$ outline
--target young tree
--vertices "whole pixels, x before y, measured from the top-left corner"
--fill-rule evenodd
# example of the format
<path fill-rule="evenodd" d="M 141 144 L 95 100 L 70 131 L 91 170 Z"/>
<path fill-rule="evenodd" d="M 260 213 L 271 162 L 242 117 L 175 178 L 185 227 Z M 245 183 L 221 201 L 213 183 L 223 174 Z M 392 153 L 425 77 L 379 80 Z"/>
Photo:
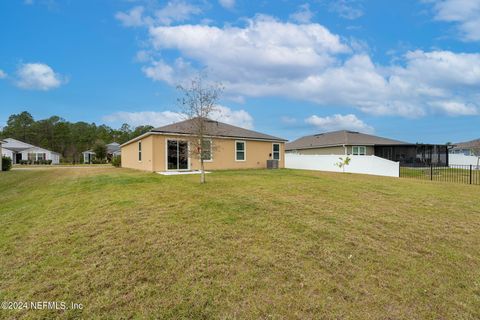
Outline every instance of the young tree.
<path fill-rule="evenodd" d="M 95 154 L 96 159 L 102 161 L 107 157 L 107 148 L 105 143 L 101 140 L 97 140 L 94 145 L 92 149 L 92 150 Z"/>
<path fill-rule="evenodd" d="M 343 173 L 345 173 L 345 167 L 349 165 L 351 160 L 352 159 L 347 156 L 346 158 L 339 157 L 340 162 L 336 163 L 335 165 L 342 169 Z"/>
<path fill-rule="evenodd" d="M 214 84 L 205 84 L 203 75 L 199 75 L 194 78 L 186 85 L 178 85 L 177 87 L 183 96 L 177 100 L 182 112 L 192 125 L 192 138 L 190 138 L 190 143 L 189 154 L 200 161 L 201 183 L 205 183 L 205 174 L 204 163 L 205 159 L 209 159 L 215 147 L 213 141 L 210 137 L 214 134 L 209 125 L 210 119 L 218 109 L 216 107 L 224 86 L 218 83 Z"/>

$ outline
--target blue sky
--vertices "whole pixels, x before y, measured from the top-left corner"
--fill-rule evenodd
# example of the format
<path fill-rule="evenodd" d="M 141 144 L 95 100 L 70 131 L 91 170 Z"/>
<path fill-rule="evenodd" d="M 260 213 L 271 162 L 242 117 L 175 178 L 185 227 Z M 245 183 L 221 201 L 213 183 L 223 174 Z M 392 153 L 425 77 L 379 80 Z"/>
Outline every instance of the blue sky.
<path fill-rule="evenodd" d="M 342 129 L 350 129 L 413 142 L 439 143 L 464 141 L 480 137 L 480 0 L 404 0 L 400 1 L 362 0 L 274 1 L 210 0 L 189 1 L 123 0 L 12 0 L 0 2 L 0 126 L 4 125 L 9 115 L 27 110 L 37 119 L 58 115 L 70 121 L 86 121 L 118 127 L 123 123 L 162 125 L 179 119 L 176 84 L 184 83 L 200 70 L 207 71 L 209 80 L 223 83 L 225 90 L 216 119 L 289 139 L 312 133 Z"/>

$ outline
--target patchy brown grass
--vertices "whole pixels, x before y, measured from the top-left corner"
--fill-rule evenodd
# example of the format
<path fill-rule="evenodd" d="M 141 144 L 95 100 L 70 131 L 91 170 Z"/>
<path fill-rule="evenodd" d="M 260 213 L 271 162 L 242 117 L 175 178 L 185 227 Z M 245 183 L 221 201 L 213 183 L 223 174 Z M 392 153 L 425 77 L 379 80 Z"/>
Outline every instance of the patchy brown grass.
<path fill-rule="evenodd" d="M 198 176 L 164 176 L 121 169 L 83 168 L 16 171 L 0 174 L 0 301 L 64 301 L 84 304 L 84 310 L 0 310 L 0 318 L 81 317 L 85 318 L 248 319 L 254 318 L 291 319 L 480 319 L 480 190 L 478 186 L 458 185 L 354 175 L 288 170 L 271 171 L 261 170 L 215 172 L 207 176 L 207 185 L 200 185 Z"/>

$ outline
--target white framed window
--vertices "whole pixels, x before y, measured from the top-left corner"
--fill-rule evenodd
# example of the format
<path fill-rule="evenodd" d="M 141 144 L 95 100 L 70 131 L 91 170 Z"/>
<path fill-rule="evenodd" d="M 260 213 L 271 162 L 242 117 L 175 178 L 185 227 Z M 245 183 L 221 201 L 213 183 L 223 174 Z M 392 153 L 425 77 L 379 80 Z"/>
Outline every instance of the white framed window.
<path fill-rule="evenodd" d="M 140 161 L 141 163 L 142 159 L 142 141 L 139 141 L 138 144 L 138 161 Z"/>
<path fill-rule="evenodd" d="M 207 140 L 203 140 L 202 151 L 202 152 L 201 156 L 204 161 L 212 161 L 212 141 L 209 139 L 205 139 Z"/>
<path fill-rule="evenodd" d="M 352 154 L 355 155 L 366 155 L 366 146 L 353 146 L 352 149 Z"/>
<path fill-rule="evenodd" d="M 246 142 L 244 141 L 235 141 L 235 160 L 238 161 L 246 161 Z"/>
<path fill-rule="evenodd" d="M 273 143 L 272 146 L 272 159 L 275 160 L 280 160 L 280 144 L 278 143 Z"/>

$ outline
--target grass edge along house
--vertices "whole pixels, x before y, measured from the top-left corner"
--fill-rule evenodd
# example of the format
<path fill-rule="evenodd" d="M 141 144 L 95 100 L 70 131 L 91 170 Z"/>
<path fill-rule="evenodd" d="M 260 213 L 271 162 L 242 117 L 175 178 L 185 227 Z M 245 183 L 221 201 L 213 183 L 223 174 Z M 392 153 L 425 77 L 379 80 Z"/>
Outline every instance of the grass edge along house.
<path fill-rule="evenodd" d="M 262 133 L 242 128 L 210 119 L 204 119 L 208 144 L 204 156 L 205 170 L 243 169 L 266 168 L 268 160 L 277 160 L 279 168 L 285 168 L 285 144 L 287 140 Z M 190 141 L 195 138 L 193 118 L 154 129 L 121 145 L 122 167 L 154 172 L 175 171 L 191 171 L 200 169 L 200 160 L 192 156 Z"/>

